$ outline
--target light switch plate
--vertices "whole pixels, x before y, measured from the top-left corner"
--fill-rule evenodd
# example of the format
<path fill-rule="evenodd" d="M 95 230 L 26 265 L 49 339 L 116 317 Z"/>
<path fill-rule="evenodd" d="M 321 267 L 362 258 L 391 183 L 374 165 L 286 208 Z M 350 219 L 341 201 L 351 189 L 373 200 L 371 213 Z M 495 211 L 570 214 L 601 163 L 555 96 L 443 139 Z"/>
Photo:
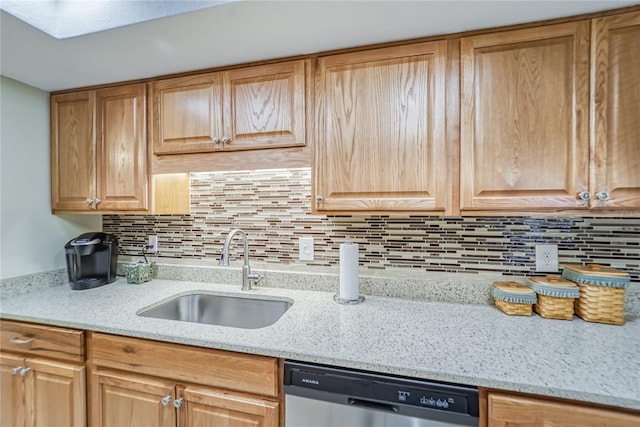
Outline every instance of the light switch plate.
<path fill-rule="evenodd" d="M 558 246 L 554 244 L 540 244 L 535 246 L 536 256 L 536 272 L 558 272 Z"/>
<path fill-rule="evenodd" d="M 310 261 L 314 260 L 314 242 L 312 237 L 300 237 L 299 240 L 299 260 L 306 260 Z"/>

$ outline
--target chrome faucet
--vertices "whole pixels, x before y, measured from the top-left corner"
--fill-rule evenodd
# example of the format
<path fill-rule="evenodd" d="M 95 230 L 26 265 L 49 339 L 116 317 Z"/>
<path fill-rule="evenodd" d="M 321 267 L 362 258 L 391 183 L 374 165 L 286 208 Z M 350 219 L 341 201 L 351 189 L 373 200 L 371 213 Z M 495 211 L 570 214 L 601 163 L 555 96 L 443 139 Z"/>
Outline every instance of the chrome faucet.
<path fill-rule="evenodd" d="M 246 234 L 240 229 L 233 229 L 228 234 L 224 244 L 219 263 L 220 266 L 229 266 L 229 246 L 231 241 L 236 234 L 238 234 L 242 237 L 244 246 L 244 263 L 242 273 L 242 290 L 245 291 L 251 290 L 251 282 L 260 280 L 262 276 L 255 274 L 251 274 L 249 263 L 248 250 L 248 243 Z"/>

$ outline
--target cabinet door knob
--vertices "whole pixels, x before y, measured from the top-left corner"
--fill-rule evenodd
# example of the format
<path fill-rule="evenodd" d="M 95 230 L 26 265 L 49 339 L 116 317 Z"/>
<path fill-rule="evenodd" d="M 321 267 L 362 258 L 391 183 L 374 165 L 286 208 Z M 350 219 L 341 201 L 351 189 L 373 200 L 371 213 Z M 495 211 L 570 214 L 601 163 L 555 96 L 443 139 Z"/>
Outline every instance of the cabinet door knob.
<path fill-rule="evenodd" d="M 216 137 L 214 137 L 212 141 L 213 141 L 214 144 L 219 144 L 220 142 L 220 138 Z"/>
<path fill-rule="evenodd" d="M 25 375 L 31 371 L 31 368 L 24 368 L 22 369 L 21 369 L 19 373 L 20 373 L 20 375 L 24 377 Z"/>
<path fill-rule="evenodd" d="M 223 144 L 229 144 L 231 142 L 231 138 L 227 136 L 224 136 L 221 141 L 222 141 Z"/>
<path fill-rule="evenodd" d="M 316 197 L 316 201 L 318 202 L 322 202 L 324 199 L 322 195 L 317 195 Z"/>
<path fill-rule="evenodd" d="M 171 401 L 171 395 L 167 395 L 161 399 L 161 402 L 163 406 L 168 406 Z"/>
<path fill-rule="evenodd" d="M 96 198 L 95 201 L 96 208 L 98 204 L 102 202 L 102 200 L 98 198 Z"/>
<path fill-rule="evenodd" d="M 16 367 L 12 369 L 11 370 L 12 375 L 16 375 L 24 368 L 20 366 L 18 367 Z"/>
<path fill-rule="evenodd" d="M 26 339 L 22 339 L 15 337 L 13 338 L 11 338 L 10 341 L 13 344 L 22 345 L 26 345 L 31 343 L 35 340 L 32 338 Z"/>
<path fill-rule="evenodd" d="M 178 409 L 182 406 L 183 400 L 183 398 L 179 398 L 179 399 L 174 400 L 173 404 L 176 409 Z"/>
<path fill-rule="evenodd" d="M 609 198 L 609 194 L 607 192 L 603 191 L 596 193 L 596 195 L 597 199 L 603 201 L 608 199 Z"/>
<path fill-rule="evenodd" d="M 87 198 L 86 201 L 87 204 L 90 205 L 94 203 L 94 199 Z"/>
<path fill-rule="evenodd" d="M 578 193 L 577 198 L 578 200 L 587 201 L 591 198 L 591 194 L 587 191 L 583 191 Z"/>

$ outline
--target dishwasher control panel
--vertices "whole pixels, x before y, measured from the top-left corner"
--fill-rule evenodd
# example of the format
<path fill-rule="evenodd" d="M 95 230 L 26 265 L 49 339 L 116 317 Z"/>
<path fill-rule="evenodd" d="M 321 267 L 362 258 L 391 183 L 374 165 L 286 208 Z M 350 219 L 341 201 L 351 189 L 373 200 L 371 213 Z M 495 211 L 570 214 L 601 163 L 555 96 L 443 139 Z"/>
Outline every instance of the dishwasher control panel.
<path fill-rule="evenodd" d="M 414 417 L 422 413 L 426 417 L 433 412 L 456 414 L 464 417 L 477 418 L 479 413 L 478 390 L 474 387 L 442 383 L 327 366 L 309 364 L 302 362 L 285 361 L 285 393 L 330 401 L 347 405 L 365 407 L 376 410 L 404 413 L 410 412 Z"/>

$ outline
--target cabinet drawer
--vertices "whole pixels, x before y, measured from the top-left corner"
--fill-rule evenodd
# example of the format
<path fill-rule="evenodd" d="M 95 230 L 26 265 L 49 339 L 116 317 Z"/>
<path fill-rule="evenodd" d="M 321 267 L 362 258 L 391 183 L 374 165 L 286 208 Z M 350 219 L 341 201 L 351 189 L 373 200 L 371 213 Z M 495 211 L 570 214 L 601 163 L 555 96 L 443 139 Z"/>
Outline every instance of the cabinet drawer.
<path fill-rule="evenodd" d="M 175 380 L 274 397 L 279 396 L 279 366 L 278 359 L 269 357 L 196 347 L 97 333 L 91 333 L 89 358 L 94 365 L 152 375 Z"/>
<path fill-rule="evenodd" d="M 488 427 L 502 427 L 506 426 L 517 427 L 598 427 L 606 426 L 627 427 L 634 427 L 640 425 L 640 414 L 616 408 L 594 406 L 558 399 L 542 398 L 505 392 L 488 392 L 488 423 Z"/>
<path fill-rule="evenodd" d="M 85 361 L 84 338 L 84 332 L 71 329 L 3 320 L 0 324 L 0 346 L 2 350 L 22 353 L 28 355 L 36 355 L 78 362 Z"/>

